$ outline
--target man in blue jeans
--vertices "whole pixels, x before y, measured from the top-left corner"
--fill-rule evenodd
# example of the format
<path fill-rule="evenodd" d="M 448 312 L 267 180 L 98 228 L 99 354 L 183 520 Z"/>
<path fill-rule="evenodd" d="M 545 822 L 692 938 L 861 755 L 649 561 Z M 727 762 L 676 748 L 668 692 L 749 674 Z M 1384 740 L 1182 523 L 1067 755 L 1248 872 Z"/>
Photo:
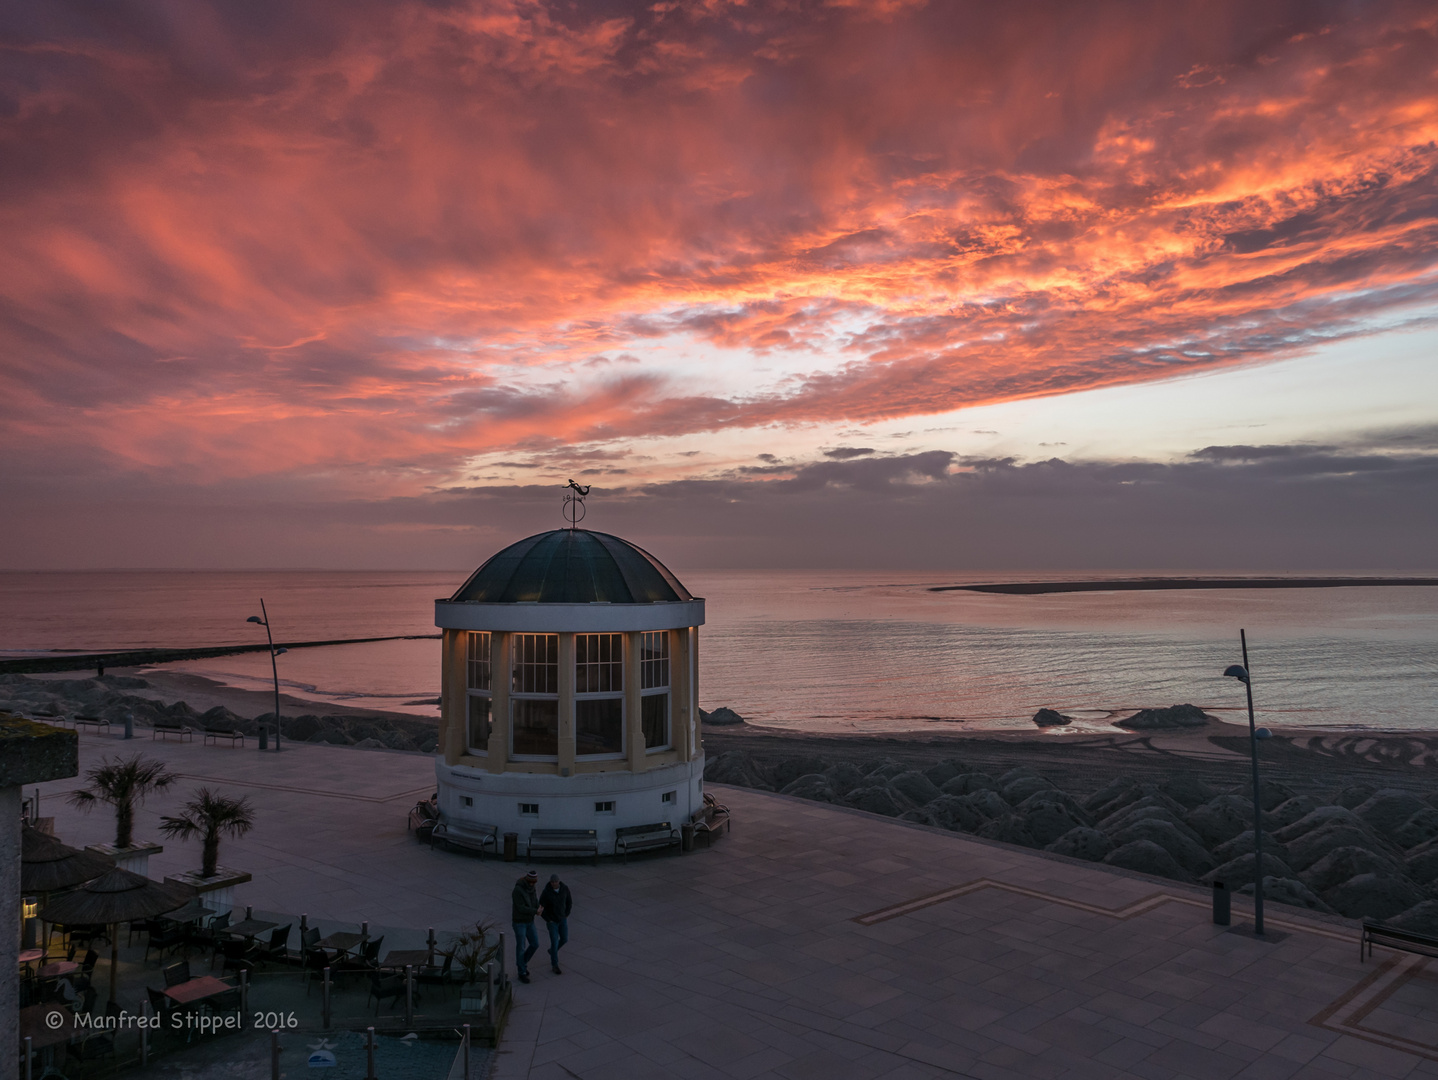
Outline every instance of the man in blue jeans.
<path fill-rule="evenodd" d="M 567 918 L 572 910 L 572 897 L 567 885 L 562 883 L 558 874 L 552 874 L 548 884 L 539 897 L 541 912 L 547 927 L 550 940 L 550 954 L 552 969 L 555 974 L 562 974 L 558 959 L 559 950 L 568 941 Z"/>
<path fill-rule="evenodd" d="M 515 936 L 515 951 L 519 982 L 529 983 L 528 962 L 540 946 L 533 920 L 539 910 L 539 901 L 536 894 L 537 872 L 531 869 L 525 876 L 517 880 L 512 892 L 512 923 Z"/>

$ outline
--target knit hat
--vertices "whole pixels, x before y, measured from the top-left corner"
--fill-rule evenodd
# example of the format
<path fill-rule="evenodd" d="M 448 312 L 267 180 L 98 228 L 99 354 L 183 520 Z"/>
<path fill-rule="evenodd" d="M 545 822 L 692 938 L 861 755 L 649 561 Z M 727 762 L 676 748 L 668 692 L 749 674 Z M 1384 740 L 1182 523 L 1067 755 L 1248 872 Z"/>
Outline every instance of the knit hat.
<path fill-rule="evenodd" d="M 555 874 L 551 874 L 550 883 L 557 883 L 561 880 L 559 876 L 556 872 Z"/>
<path fill-rule="evenodd" d="M 526 875 L 526 879 L 532 883 L 538 881 L 538 873 L 534 870 L 530 870 Z"/>

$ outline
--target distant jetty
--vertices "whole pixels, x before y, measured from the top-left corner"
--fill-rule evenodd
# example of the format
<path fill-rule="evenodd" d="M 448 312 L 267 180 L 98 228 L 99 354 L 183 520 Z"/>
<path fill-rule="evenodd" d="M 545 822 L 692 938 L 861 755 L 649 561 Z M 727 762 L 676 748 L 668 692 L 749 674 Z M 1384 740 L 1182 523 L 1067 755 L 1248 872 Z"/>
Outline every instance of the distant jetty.
<path fill-rule="evenodd" d="M 111 668 L 123 668 L 197 659 L 205 659 L 246 653 L 270 651 L 267 643 L 190 648 L 156 648 L 83 653 L 53 652 L 0 660 L 0 674 L 27 674 Z M 276 643 L 276 648 L 295 649 L 402 640 L 439 639 L 439 634 L 425 634 Z"/>
<path fill-rule="evenodd" d="M 1106 591 L 1151 591 L 1217 589 L 1280 589 L 1394 586 L 1438 586 L 1438 578 L 1333 577 L 1298 578 L 1294 577 L 1173 578 L 1148 578 L 1039 582 L 984 583 L 929 587 L 931 592 L 964 591 L 1009 594 L 1037 594 Z"/>

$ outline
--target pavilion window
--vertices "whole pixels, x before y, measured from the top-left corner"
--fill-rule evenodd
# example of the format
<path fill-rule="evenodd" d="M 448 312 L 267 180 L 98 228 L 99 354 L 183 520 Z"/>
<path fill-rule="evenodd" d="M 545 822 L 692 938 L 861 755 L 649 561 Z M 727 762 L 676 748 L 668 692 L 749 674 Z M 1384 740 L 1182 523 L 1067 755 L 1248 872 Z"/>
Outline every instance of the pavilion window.
<path fill-rule="evenodd" d="M 492 725 L 491 695 L 492 691 L 492 638 L 489 632 L 471 632 L 467 634 L 466 655 L 466 674 L 467 678 L 466 721 L 467 747 L 471 753 L 487 754 Z"/>
<path fill-rule="evenodd" d="M 559 708 L 558 697 L 559 681 L 558 634 L 512 634 L 511 746 L 514 757 L 558 759 Z"/>
<path fill-rule="evenodd" d="M 623 660 L 624 640 L 622 634 L 592 634 L 580 633 L 575 635 L 575 717 L 576 757 L 622 757 L 624 752 L 624 681 Z"/>
<path fill-rule="evenodd" d="M 670 718 L 670 634 L 666 631 L 642 633 L 641 638 L 641 726 L 647 751 L 669 749 L 672 744 Z"/>

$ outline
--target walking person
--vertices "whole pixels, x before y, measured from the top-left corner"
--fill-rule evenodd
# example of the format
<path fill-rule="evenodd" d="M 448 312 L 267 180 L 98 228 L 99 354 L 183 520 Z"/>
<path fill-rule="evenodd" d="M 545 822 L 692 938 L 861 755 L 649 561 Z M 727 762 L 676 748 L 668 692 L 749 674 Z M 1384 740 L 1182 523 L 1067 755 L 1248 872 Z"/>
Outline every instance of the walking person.
<path fill-rule="evenodd" d="M 549 953 L 554 974 L 562 974 L 558 959 L 559 951 L 568 941 L 567 919 L 572 910 L 572 896 L 568 886 L 561 881 L 558 874 L 553 874 L 539 898 L 542 917 L 546 923 L 550 941 Z"/>
<path fill-rule="evenodd" d="M 528 962 L 538 949 L 539 945 L 534 919 L 540 906 L 536 891 L 538 879 L 537 871 L 532 870 L 517 880 L 512 891 L 512 923 L 515 936 L 516 965 L 520 982 L 529 984 Z"/>

